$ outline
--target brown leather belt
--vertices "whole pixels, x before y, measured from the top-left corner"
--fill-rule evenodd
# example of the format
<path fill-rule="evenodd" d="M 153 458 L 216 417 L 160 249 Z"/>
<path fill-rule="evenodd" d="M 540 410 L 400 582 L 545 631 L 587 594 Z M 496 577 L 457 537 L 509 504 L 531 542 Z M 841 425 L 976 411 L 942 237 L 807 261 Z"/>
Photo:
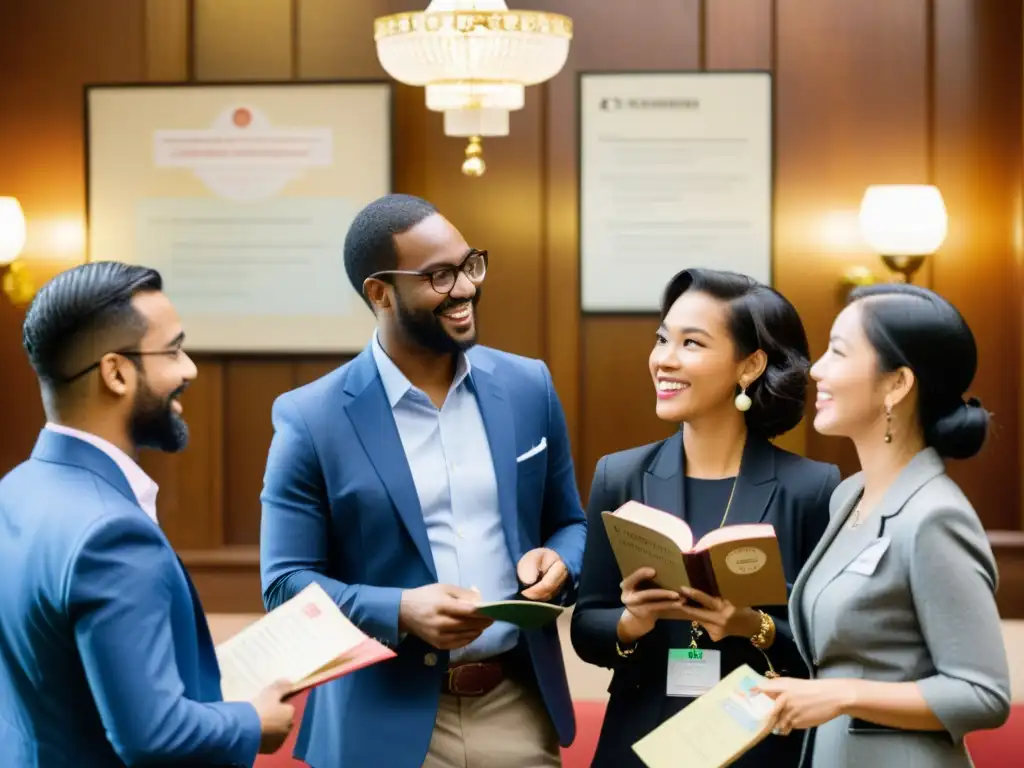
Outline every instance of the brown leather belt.
<path fill-rule="evenodd" d="M 513 662 L 511 651 L 485 661 L 451 664 L 442 679 L 442 692 L 452 695 L 466 697 L 477 697 L 487 695 L 505 680 L 517 678 L 518 666 Z"/>

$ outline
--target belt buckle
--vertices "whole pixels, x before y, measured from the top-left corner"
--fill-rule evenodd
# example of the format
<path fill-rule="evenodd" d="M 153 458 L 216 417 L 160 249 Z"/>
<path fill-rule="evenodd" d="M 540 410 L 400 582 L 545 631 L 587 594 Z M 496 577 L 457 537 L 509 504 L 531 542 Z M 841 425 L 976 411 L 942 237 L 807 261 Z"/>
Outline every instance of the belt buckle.
<path fill-rule="evenodd" d="M 461 696 L 478 696 L 483 695 L 487 690 L 478 682 L 478 688 L 474 690 L 462 690 L 459 680 L 463 677 L 460 673 L 470 667 L 475 668 L 478 672 L 482 672 L 484 665 L 478 662 L 469 662 L 448 669 L 448 688 L 453 694 Z"/>

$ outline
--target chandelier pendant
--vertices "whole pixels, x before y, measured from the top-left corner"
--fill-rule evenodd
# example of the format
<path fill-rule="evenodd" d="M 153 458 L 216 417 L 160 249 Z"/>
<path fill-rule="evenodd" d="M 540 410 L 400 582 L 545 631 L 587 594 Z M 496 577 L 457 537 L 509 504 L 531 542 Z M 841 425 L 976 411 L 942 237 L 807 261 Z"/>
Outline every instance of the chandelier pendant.
<path fill-rule="evenodd" d="M 481 138 L 509 135 L 509 114 L 524 107 L 526 87 L 544 82 L 555 76 L 565 65 L 573 32 L 572 20 L 564 15 L 534 11 L 509 10 L 504 0 L 432 0 L 425 11 L 397 13 L 374 20 L 374 34 L 379 61 L 389 76 L 406 85 L 424 87 L 427 108 L 444 114 L 444 135 L 469 139 L 462 171 L 469 176 L 481 176 L 486 168 L 482 156 Z"/>

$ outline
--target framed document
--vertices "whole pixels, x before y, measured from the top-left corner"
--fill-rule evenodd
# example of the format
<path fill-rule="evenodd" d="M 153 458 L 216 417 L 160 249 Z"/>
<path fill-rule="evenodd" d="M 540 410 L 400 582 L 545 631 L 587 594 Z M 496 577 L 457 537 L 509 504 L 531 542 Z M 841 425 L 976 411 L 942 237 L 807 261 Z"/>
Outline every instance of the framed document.
<path fill-rule="evenodd" d="M 144 264 L 162 272 L 166 291 L 182 317 L 190 351 L 269 353 L 351 353 L 360 349 L 371 339 L 374 317 L 348 282 L 343 261 L 343 243 L 352 219 L 365 204 L 392 191 L 392 87 L 389 82 L 357 82 L 99 85 L 85 88 L 88 258 Z"/>
<path fill-rule="evenodd" d="M 702 266 L 741 272 L 770 285 L 772 280 L 772 217 L 773 199 L 772 80 L 769 72 L 583 72 L 579 84 L 579 224 L 581 305 L 585 313 L 657 313 L 661 292 L 671 276 L 684 268 Z"/>

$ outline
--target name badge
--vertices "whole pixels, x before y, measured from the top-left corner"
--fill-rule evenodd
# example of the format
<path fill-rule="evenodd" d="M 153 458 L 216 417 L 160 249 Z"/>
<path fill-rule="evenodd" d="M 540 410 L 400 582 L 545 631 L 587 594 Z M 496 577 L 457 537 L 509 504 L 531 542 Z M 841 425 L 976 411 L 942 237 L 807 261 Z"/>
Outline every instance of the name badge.
<path fill-rule="evenodd" d="M 891 541 L 889 537 L 881 537 L 867 546 L 845 570 L 849 572 L 869 577 L 873 575 L 882 557 L 888 549 Z"/>
<path fill-rule="evenodd" d="M 721 664 L 720 651 L 711 649 L 702 649 L 687 648 L 669 650 L 666 696 L 695 698 L 701 696 L 721 681 Z"/>

